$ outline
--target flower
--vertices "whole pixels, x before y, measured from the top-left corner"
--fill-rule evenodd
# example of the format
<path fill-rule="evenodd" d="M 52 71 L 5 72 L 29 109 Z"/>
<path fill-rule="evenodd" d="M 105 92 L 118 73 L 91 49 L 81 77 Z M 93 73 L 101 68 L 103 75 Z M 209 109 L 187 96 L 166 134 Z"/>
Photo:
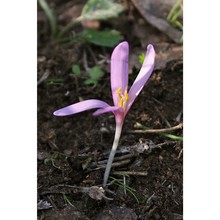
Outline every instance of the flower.
<path fill-rule="evenodd" d="M 54 116 L 64 116 L 71 115 L 92 109 L 98 109 L 93 114 L 94 116 L 109 112 L 113 112 L 116 122 L 116 128 L 115 137 L 111 153 L 110 154 L 105 173 L 104 177 L 104 181 L 103 185 L 106 185 L 111 167 L 118 144 L 121 132 L 125 117 L 132 105 L 136 98 L 139 94 L 143 87 L 150 77 L 154 68 L 155 62 L 155 53 L 154 48 L 150 43 L 147 47 L 147 50 L 144 62 L 138 75 L 128 93 L 128 62 L 129 48 L 128 43 L 125 41 L 119 44 L 114 50 L 111 57 L 111 88 L 114 105 L 112 106 L 103 101 L 95 99 L 91 99 L 79 102 L 66 107 L 60 109 L 54 112 Z"/>
<path fill-rule="evenodd" d="M 128 58 L 129 50 L 127 42 L 122 42 L 115 48 L 112 54 L 111 59 L 111 87 L 114 106 L 111 106 L 105 102 L 95 99 L 91 99 L 79 102 L 63 108 L 56 111 L 54 113 L 55 116 L 64 116 L 71 115 L 82 112 L 88 110 L 98 108 L 98 110 L 93 113 L 94 116 L 109 112 L 113 112 L 115 116 L 117 124 L 123 124 L 125 116 L 131 107 L 134 101 L 151 75 L 154 68 L 155 58 L 155 53 L 154 49 L 152 45 L 148 45 L 146 54 L 144 62 L 140 71 L 136 79 L 128 92 Z"/>

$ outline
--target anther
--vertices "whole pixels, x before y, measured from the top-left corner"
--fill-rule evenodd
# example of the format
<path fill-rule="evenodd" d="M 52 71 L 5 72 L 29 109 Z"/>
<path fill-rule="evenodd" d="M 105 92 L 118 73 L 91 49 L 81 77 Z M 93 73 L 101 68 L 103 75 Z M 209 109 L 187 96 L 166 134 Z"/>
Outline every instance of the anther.
<path fill-rule="evenodd" d="M 121 94 L 122 90 L 122 88 L 120 87 L 116 90 L 116 94 L 117 94 L 119 98 L 118 105 L 119 107 L 123 107 L 125 110 L 125 104 L 128 100 L 129 99 L 127 91 L 127 87 L 125 90 L 123 95 Z"/>

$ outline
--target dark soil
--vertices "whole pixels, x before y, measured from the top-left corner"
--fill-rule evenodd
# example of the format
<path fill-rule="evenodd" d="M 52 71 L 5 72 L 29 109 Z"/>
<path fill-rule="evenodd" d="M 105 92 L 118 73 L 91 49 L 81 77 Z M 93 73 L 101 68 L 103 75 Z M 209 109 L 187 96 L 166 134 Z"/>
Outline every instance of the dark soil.
<path fill-rule="evenodd" d="M 175 56 L 171 59 L 163 61 L 163 65 L 157 66 L 148 83 L 144 88 L 129 112 L 125 121 L 119 147 L 119 153 L 115 155 L 118 163 L 112 170 L 111 177 L 115 178 L 135 190 L 133 194 L 114 183 L 102 195 L 102 185 L 104 169 L 102 162 L 107 159 L 113 141 L 115 124 L 113 115 L 109 113 L 98 117 L 93 117 L 90 111 L 68 117 L 53 117 L 53 112 L 60 108 L 79 101 L 94 98 L 102 100 L 112 105 L 112 99 L 110 90 L 109 67 L 108 61 L 113 48 L 106 48 L 81 43 L 69 44 L 55 44 L 50 41 L 50 28 L 42 12 L 39 8 L 38 31 L 38 80 L 46 74 L 45 80 L 41 80 L 38 86 L 38 213 L 38 219 L 44 220 L 54 219 L 128 219 L 183 219 L 183 165 L 182 142 L 161 135 L 157 133 L 153 134 L 148 133 L 138 134 L 134 132 L 137 128 L 137 122 L 152 129 L 159 129 L 175 126 L 182 122 L 183 84 L 183 74 L 182 59 Z M 140 37 L 134 30 L 139 20 L 142 25 L 150 31 L 145 44 L 152 43 L 155 47 L 157 55 L 157 64 L 161 62 L 161 54 L 172 51 L 166 48 L 180 48 L 161 33 L 141 20 L 141 16 L 134 10 L 131 15 L 135 18 L 128 21 L 128 12 L 121 15 L 121 24 L 111 23 L 112 27 L 124 26 L 120 30 L 130 46 L 130 56 L 136 51 L 145 52 L 146 46 L 142 45 L 144 36 Z M 95 66 L 95 62 L 105 58 L 106 61 L 101 64 L 106 73 L 97 86 L 87 86 L 82 83 L 86 78 L 84 53 L 87 54 L 86 61 L 89 67 Z M 130 68 L 129 85 L 133 82 L 141 65 L 131 61 Z M 78 76 L 71 73 L 71 67 L 74 63 L 81 66 L 83 74 Z M 121 175 L 114 173 L 116 171 L 120 172 L 133 171 L 124 180 Z M 177 136 L 182 136 L 182 129 L 168 132 Z M 56 10 L 60 10 L 65 7 L 57 1 Z M 145 147 L 145 152 L 137 152 L 137 147 Z M 103 195 L 114 200 L 109 200 L 102 197 Z M 144 172 L 146 176 L 141 176 L 139 172 Z M 133 151 L 122 151 L 126 148 Z M 99 192 L 102 198 L 99 198 Z"/>

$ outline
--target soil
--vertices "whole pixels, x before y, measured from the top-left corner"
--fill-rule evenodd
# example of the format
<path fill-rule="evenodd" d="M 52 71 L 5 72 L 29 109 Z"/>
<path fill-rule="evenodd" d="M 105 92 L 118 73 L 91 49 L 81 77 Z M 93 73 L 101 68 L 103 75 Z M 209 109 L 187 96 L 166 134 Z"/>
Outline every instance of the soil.
<path fill-rule="evenodd" d="M 110 66 L 109 61 L 113 48 L 101 47 L 86 43 L 63 44 L 53 43 L 50 37 L 50 28 L 46 18 L 39 7 L 38 16 L 38 142 L 38 220 L 56 219 L 138 219 L 142 220 L 155 219 L 183 219 L 183 142 L 166 137 L 158 133 L 134 133 L 137 128 L 137 122 L 152 129 L 159 129 L 173 127 L 182 123 L 183 93 L 183 66 L 181 51 L 179 57 L 172 55 L 181 46 L 174 43 L 165 35 L 144 22 L 140 14 L 135 10 L 123 13 L 120 17 L 120 24 L 114 21 L 108 25 L 121 31 L 124 39 L 128 41 L 130 46 L 130 57 L 137 51 L 145 52 L 147 43 L 153 43 L 157 54 L 157 62 L 156 67 L 148 83 L 144 88 L 130 110 L 126 118 L 115 162 L 117 162 L 111 172 L 111 177 L 116 180 L 105 189 L 102 188 L 102 184 L 105 164 L 113 142 L 115 125 L 114 117 L 110 113 L 96 117 L 92 116 L 92 110 L 68 117 L 56 117 L 52 115 L 55 110 L 79 101 L 94 98 L 102 100 L 112 105 L 109 72 Z M 83 83 L 87 76 L 85 68 L 85 62 L 90 68 L 100 61 L 105 74 L 96 86 L 88 86 Z M 56 12 L 64 15 L 67 9 L 66 4 L 80 5 L 79 1 L 65 1 L 65 5 L 59 1 L 51 5 Z M 130 60 L 129 85 L 133 83 L 141 65 Z M 71 68 L 74 63 L 81 67 L 82 75 L 73 75 Z M 183 136 L 182 128 L 168 133 L 178 136 Z M 124 189 L 123 185 L 118 186 L 118 181 L 124 183 L 134 191 Z M 137 25 L 141 25 L 148 30 L 146 34 Z M 163 53 L 168 54 L 169 59 L 164 59 Z M 145 46 L 142 46 L 145 38 Z M 119 174 L 128 173 L 124 176 Z M 163 65 L 160 64 L 163 58 Z M 140 30 L 141 34 L 136 30 Z"/>

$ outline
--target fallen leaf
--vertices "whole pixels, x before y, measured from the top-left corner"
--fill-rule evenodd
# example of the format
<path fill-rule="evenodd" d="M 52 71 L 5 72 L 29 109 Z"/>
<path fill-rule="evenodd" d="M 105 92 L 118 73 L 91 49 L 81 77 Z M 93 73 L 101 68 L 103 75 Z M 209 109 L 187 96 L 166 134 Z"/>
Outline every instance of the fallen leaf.
<path fill-rule="evenodd" d="M 133 4 L 135 7 L 146 21 L 153 26 L 164 33 L 175 42 L 177 43 L 181 43 L 182 39 L 182 32 L 176 28 L 173 27 L 167 20 L 167 16 L 169 13 L 174 4 L 175 4 L 176 0 L 153 0 L 155 1 L 147 0 L 131 0 Z"/>

